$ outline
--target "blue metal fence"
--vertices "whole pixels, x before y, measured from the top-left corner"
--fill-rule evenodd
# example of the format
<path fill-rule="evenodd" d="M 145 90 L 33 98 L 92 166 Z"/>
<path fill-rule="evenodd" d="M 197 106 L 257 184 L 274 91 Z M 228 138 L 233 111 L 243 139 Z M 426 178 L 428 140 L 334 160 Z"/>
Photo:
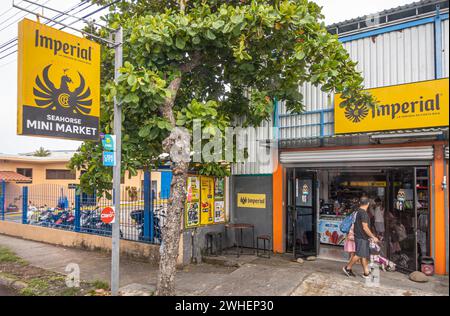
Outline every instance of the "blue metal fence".
<path fill-rule="evenodd" d="M 74 186 L 45 184 L 39 185 L 21 185 L 10 183 L 0 182 L 0 220 L 11 221 L 28 225 L 35 225 L 52 228 L 106 236 L 111 236 L 112 230 L 111 224 L 102 223 L 101 213 L 104 208 L 113 205 L 112 200 L 104 196 L 99 197 L 81 192 Z M 150 173 L 146 172 L 144 178 L 144 184 L 143 188 L 128 186 L 121 186 L 120 227 L 122 239 L 158 244 L 161 242 L 161 228 L 164 224 L 168 200 L 157 196 L 156 189 L 151 187 L 151 178 Z M 168 197 L 170 192 L 161 192 L 159 196 Z"/>

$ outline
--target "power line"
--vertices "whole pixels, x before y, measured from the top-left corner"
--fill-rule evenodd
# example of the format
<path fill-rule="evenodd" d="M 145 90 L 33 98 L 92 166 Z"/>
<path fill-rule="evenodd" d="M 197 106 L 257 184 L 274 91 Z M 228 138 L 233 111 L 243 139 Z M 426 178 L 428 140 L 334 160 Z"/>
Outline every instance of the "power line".
<path fill-rule="evenodd" d="M 82 17 L 84 19 L 85 19 L 105 9 L 118 2 L 119 0 L 109 4 L 108 4 L 93 11 L 89 13 Z M 17 49 L 5 55 L 0 57 L 0 61 L 1 60 L 17 52 Z M 0 65 L 0 68 L 2 68 L 7 65 L 13 62 L 14 60 L 13 61 Z M 80 21 L 78 20 L 77 20 L 67 25 L 70 26 Z M 62 30 L 66 28 L 66 26 L 64 26 L 59 29 Z M 53 24 L 54 25 L 59 23 L 57 22 L 61 22 L 63 21 L 58 21 Z M 83 9 L 86 9 L 90 7 L 91 5 L 88 7 Z M 76 13 L 83 11 L 84 10 L 81 10 Z"/>
<path fill-rule="evenodd" d="M 1 29 L 0 28 L 0 32 L 6 29 L 12 25 L 16 23 L 26 16 L 28 14 L 24 14 L 24 15 L 18 18 L 17 20 L 13 21 Z M 51 1 L 49 0 L 48 0 L 43 4 L 46 4 Z M 31 4 L 28 6 L 34 5 L 36 4 Z M 36 8 L 34 9 L 39 9 L 39 6 Z M 4 20 L 0 25 L 5 22 Z M 22 12 L 17 12 L 20 13 Z"/>
<path fill-rule="evenodd" d="M 11 7 L 5 11 L 4 12 L 0 14 L 0 18 L 1 17 L 13 9 L 13 7 Z M 20 5 L 20 2 L 19 3 Z"/>
<path fill-rule="evenodd" d="M 19 14 L 23 13 L 20 11 L 19 11 L 15 13 L 11 16 L 4 20 L 0 22 L 0 26 L 5 23 Z M 25 8 L 28 8 L 33 5 L 37 5 L 35 4 L 30 4 Z"/>
<path fill-rule="evenodd" d="M 7 41 L 1 45 L 0 46 L 0 54 L 13 48 L 15 48 L 18 38 L 16 37 Z M 86 7 L 81 9 L 74 13 L 75 14 L 76 14 L 85 10 L 89 8 L 95 4 L 91 3 L 87 0 L 77 4 L 71 8 L 65 11 L 64 13 L 68 13 L 73 11 L 74 10 L 86 5 L 86 3 L 90 5 Z M 51 18 L 53 19 L 57 19 L 63 16 L 63 12 L 58 14 Z M 10 55 L 10 54 L 0 57 L 0 60 Z M 43 24 L 49 25 L 48 24 L 52 21 L 48 21 Z M 67 19 L 68 17 L 63 18 L 65 19 L 58 21 L 61 22 Z M 57 22 L 51 22 L 53 23 L 53 24 L 49 26 L 54 26 Z M 9 47 L 5 48 L 3 48 L 7 46 L 10 45 Z"/>

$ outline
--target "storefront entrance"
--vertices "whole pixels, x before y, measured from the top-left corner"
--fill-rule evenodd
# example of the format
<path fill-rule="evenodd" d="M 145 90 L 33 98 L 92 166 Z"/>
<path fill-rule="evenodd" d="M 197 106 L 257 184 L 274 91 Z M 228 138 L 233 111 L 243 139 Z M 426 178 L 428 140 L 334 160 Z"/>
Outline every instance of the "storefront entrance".
<path fill-rule="evenodd" d="M 317 240 L 316 236 L 317 210 L 317 197 L 316 186 L 317 180 L 316 173 L 294 168 L 287 171 L 287 190 L 288 194 L 287 199 L 288 222 L 287 225 L 288 231 L 287 235 L 286 246 L 288 251 L 293 253 L 294 257 L 303 257 L 317 254 Z"/>
<path fill-rule="evenodd" d="M 370 227 L 381 239 L 382 255 L 396 263 L 399 270 L 408 271 L 418 270 L 421 257 L 430 255 L 429 222 L 429 167 L 406 167 L 384 168 L 367 167 L 368 168 L 317 168 L 313 170 L 305 168 L 288 168 L 286 175 L 287 226 L 286 243 L 287 251 L 293 253 L 296 257 L 314 255 L 329 259 L 345 261 L 348 257 L 343 248 L 346 235 L 339 230 L 342 219 L 356 209 L 359 198 L 364 195 L 369 197 L 371 204 L 369 208 Z"/>

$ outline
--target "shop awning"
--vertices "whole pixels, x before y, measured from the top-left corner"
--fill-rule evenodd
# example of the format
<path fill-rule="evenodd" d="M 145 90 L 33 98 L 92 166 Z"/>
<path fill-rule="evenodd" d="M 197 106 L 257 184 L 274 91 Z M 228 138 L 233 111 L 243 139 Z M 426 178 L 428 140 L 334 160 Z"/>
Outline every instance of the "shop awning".
<path fill-rule="evenodd" d="M 314 163 L 337 162 L 354 162 L 395 161 L 408 161 L 429 160 L 433 159 L 433 146 L 413 146 L 410 147 L 373 148 L 336 150 L 313 150 L 289 151 L 281 152 L 280 159 L 281 163 L 287 164 L 292 163 Z"/>
<path fill-rule="evenodd" d="M 31 178 L 25 176 L 13 171 L 0 171 L 0 183 L 1 181 L 10 182 L 24 182 L 31 181 Z"/>

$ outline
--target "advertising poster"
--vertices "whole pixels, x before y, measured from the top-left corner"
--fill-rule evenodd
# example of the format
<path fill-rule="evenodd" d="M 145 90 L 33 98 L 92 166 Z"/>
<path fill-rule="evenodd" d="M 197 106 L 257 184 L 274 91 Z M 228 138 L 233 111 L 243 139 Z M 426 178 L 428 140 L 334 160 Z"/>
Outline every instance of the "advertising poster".
<path fill-rule="evenodd" d="M 100 93 L 100 45 L 92 41 L 76 36 L 28 19 L 24 19 L 19 23 L 18 38 L 18 75 L 17 134 L 80 140 L 99 140 Z"/>
<path fill-rule="evenodd" d="M 200 223 L 200 184 L 199 177 L 194 176 L 188 177 L 187 182 L 187 194 L 185 212 L 185 225 L 187 228 L 192 227 L 197 227 Z"/>
<path fill-rule="evenodd" d="M 214 221 L 214 177 L 202 176 L 200 177 L 201 189 L 201 199 L 200 208 L 201 212 L 200 219 L 200 225 L 212 224 Z"/>
<path fill-rule="evenodd" d="M 215 191 L 214 202 L 214 222 L 216 223 L 220 223 L 225 222 L 225 209 L 224 194 L 224 185 L 225 183 L 224 178 L 216 178 L 215 181 L 215 186 L 214 193 Z"/>
<path fill-rule="evenodd" d="M 215 198 L 216 200 L 220 200 L 224 198 L 224 178 L 216 178 L 215 181 Z"/>
<path fill-rule="evenodd" d="M 339 228 L 342 221 L 340 220 L 324 219 L 320 219 L 319 226 L 320 242 L 325 244 L 338 245 L 342 245 L 343 247 L 344 242 L 345 234 L 342 233 Z"/>
<path fill-rule="evenodd" d="M 215 201 L 214 206 L 214 222 L 216 223 L 220 223 L 225 222 L 225 214 L 224 201 Z"/>

